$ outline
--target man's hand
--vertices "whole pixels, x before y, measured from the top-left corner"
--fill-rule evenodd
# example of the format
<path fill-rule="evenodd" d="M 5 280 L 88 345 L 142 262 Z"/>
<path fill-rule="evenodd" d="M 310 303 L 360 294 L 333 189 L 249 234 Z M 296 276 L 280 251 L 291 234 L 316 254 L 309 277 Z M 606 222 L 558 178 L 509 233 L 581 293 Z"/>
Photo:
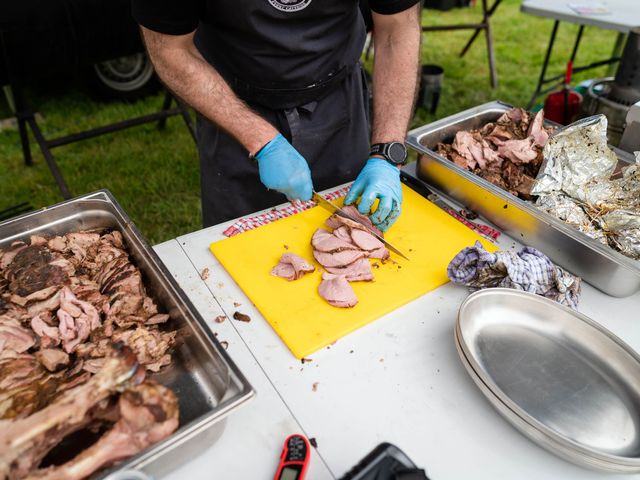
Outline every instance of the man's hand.
<path fill-rule="evenodd" d="M 282 135 L 278 135 L 260 150 L 255 157 L 258 161 L 260 178 L 263 184 L 269 189 L 276 190 L 286 195 L 289 200 L 311 200 L 313 185 L 310 170 L 306 161 Z"/>
<path fill-rule="evenodd" d="M 402 193 L 399 169 L 383 159 L 372 157 L 367 162 L 365 166 L 356 179 L 346 197 L 344 203 L 347 205 L 352 204 L 360 197 L 358 208 L 359 212 L 368 216 L 377 197 L 380 204 L 370 218 L 374 225 L 384 232 L 394 223 L 400 214 L 400 209 L 402 201 Z"/>

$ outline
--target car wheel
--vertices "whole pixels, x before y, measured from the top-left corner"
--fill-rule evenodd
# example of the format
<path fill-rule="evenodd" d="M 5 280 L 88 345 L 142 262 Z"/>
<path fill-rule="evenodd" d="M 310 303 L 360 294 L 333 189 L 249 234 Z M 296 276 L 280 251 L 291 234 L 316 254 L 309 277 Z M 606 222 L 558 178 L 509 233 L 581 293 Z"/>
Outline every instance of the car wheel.
<path fill-rule="evenodd" d="M 159 91 L 160 83 L 155 74 L 152 63 L 146 54 L 143 52 L 98 63 L 89 67 L 87 73 L 87 80 L 92 91 L 98 98 L 109 100 L 117 99 L 124 100 L 135 100 Z"/>

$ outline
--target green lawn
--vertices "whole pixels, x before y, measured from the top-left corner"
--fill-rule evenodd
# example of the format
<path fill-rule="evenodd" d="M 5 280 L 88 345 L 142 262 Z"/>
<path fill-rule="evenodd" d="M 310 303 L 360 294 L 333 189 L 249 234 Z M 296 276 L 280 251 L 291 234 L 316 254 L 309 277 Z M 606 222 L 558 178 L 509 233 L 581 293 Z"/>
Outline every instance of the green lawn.
<path fill-rule="evenodd" d="M 152 124 L 54 149 L 54 153 L 73 194 L 80 194 L 103 188 L 110 189 L 152 244 L 201 228 L 197 150 L 181 119 L 169 119 L 166 130 L 158 132 Z M 423 62 L 441 64 L 446 71 L 439 109 L 435 118 L 419 110 L 415 124 L 419 125 L 493 99 L 499 99 L 518 105 L 526 104 L 535 84 L 553 22 L 519 13 L 520 1 L 506 0 L 493 18 L 493 24 L 500 86 L 496 91 L 490 89 L 484 37 L 480 37 L 464 58 L 457 57 L 469 35 L 469 31 L 429 33 L 425 35 L 423 45 Z M 158 95 L 133 104 L 94 102 L 74 83 L 67 88 L 40 86 L 30 93 L 43 117 L 41 125 L 48 138 L 157 110 L 163 98 Z M 0 131 L 0 209 L 25 201 L 38 208 L 62 200 L 42 157 L 32 143 L 36 164 L 31 168 L 24 167 L 17 130 L 7 129 Z M 578 64 L 606 58 L 611 52 L 616 34 L 587 27 L 578 57 Z M 477 7 L 442 13 L 429 10 L 424 13 L 424 24 L 439 24 L 478 21 L 481 8 Z M 561 71 L 570 53 L 577 27 L 563 23 L 558 34 L 556 55 L 551 64 L 553 73 Z M 604 76 L 607 71 L 603 68 L 579 76 L 577 80 Z M 0 117 L 9 115 L 7 106 L 0 103 Z"/>

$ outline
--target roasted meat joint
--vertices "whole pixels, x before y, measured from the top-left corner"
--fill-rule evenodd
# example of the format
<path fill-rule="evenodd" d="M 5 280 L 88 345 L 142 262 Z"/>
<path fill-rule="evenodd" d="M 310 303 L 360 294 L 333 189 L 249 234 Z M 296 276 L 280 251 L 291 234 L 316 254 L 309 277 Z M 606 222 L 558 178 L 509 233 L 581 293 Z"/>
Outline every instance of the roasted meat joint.
<path fill-rule="evenodd" d="M 131 261 L 119 230 L 69 233 L 63 236 L 32 235 L 27 241 L 16 241 L 0 251 L 0 479 L 44 478 L 49 479 L 83 479 L 100 469 L 132 456 L 169 435 L 178 428 L 178 399 L 171 390 L 146 377 L 171 363 L 171 351 L 176 342 L 176 332 L 168 327 L 169 314 L 160 312 L 155 301 L 146 294 L 141 272 Z M 93 443 L 85 443 L 74 458 L 58 464 L 47 455 L 69 436 L 85 430 L 100 434 Z"/>

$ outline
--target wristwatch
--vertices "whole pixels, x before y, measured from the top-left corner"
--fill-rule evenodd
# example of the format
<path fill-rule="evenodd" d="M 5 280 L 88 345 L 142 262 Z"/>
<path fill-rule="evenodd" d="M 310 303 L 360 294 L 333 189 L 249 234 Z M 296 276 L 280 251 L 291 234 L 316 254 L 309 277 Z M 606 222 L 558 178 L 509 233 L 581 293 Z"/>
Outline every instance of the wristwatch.
<path fill-rule="evenodd" d="M 407 150 L 404 144 L 400 142 L 394 141 L 393 142 L 373 144 L 371 148 L 370 155 L 381 155 L 386 160 L 392 164 L 398 166 L 404 165 L 407 158 Z"/>

